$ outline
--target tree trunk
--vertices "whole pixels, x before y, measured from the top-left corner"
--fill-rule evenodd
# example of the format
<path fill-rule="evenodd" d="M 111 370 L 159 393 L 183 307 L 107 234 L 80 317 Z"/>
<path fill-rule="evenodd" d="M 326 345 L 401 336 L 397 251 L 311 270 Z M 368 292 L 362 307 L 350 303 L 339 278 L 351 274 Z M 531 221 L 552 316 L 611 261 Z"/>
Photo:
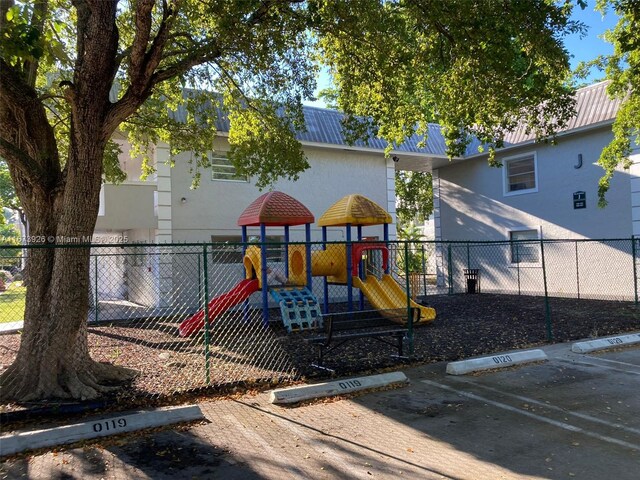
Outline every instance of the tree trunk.
<path fill-rule="evenodd" d="M 24 331 L 16 360 L 2 376 L 0 382 L 3 386 L 2 398 L 26 401 L 48 398 L 92 399 L 111 389 L 113 383 L 132 378 L 134 371 L 93 361 L 88 350 L 87 328 L 90 248 L 76 246 L 92 237 L 98 210 L 103 146 L 96 142 L 85 141 L 83 145 L 74 145 L 70 158 L 64 194 L 45 205 L 33 205 L 29 198 L 25 203 L 34 214 L 30 219 L 31 238 L 43 238 L 46 243 L 30 249 L 29 284 L 27 291 Z"/>
<path fill-rule="evenodd" d="M 112 383 L 132 378 L 134 371 L 93 361 L 89 355 L 87 329 L 90 249 L 76 244 L 88 242 L 93 233 L 99 207 L 99 195 L 102 179 L 102 164 L 106 142 L 114 130 L 105 129 L 106 118 L 112 106 L 109 95 L 117 67 L 116 57 L 118 41 L 116 21 L 117 1 L 77 2 L 75 4 L 78 17 L 77 55 L 73 82 L 69 82 L 65 94 L 71 108 L 69 151 L 66 164 L 61 168 L 56 140 L 45 110 L 32 84 L 25 84 L 23 75 L 3 63 L 4 71 L 0 71 L 0 133 L 2 138 L 16 141 L 23 154 L 15 156 L 8 164 L 17 193 L 28 217 L 30 238 L 43 241 L 30 249 L 24 328 L 16 361 L 0 376 L 1 398 L 22 401 L 57 398 L 91 399 L 112 388 Z"/>
<path fill-rule="evenodd" d="M 87 317 L 89 306 L 89 247 L 77 247 L 92 236 L 99 205 L 102 154 L 98 144 L 77 147 L 68 162 L 78 168 L 69 168 L 64 194 L 50 203 L 47 208 L 32 208 L 34 215 L 30 221 L 31 237 L 44 239 L 46 243 L 30 248 L 29 285 L 27 292 L 24 331 L 16 360 L 0 378 L 3 399 L 15 399 L 23 401 L 51 398 L 91 399 L 110 389 L 113 383 L 132 378 L 133 371 L 95 362 L 90 358 L 87 339 Z"/>

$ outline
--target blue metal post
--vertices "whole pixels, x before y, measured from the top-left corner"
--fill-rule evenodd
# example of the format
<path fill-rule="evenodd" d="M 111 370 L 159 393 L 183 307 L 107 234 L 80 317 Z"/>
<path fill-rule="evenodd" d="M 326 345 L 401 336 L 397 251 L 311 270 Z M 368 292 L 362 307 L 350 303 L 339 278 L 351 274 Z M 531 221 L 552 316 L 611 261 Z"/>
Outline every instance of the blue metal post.
<path fill-rule="evenodd" d="M 346 224 L 346 251 L 347 273 L 347 291 L 348 307 L 349 311 L 353 311 L 353 303 L 352 280 L 352 253 L 351 248 L 352 244 L 351 239 L 351 224 Z"/>
<path fill-rule="evenodd" d="M 312 276 L 311 253 L 311 223 L 307 223 L 305 226 L 306 256 L 307 274 L 307 286 L 311 292 L 313 292 L 312 283 Z"/>
<path fill-rule="evenodd" d="M 388 250 L 389 244 L 389 224 L 383 224 L 384 233 L 383 233 L 385 245 Z M 390 271 L 390 258 L 389 260 L 386 267 L 384 273 L 389 275 Z"/>
<path fill-rule="evenodd" d="M 366 276 L 364 270 L 364 262 L 362 261 L 362 257 L 360 257 L 358 265 L 359 275 L 360 279 L 364 279 Z M 361 289 L 359 292 L 359 299 L 360 311 L 364 310 L 364 295 Z M 362 225 L 357 225 L 357 231 L 358 241 L 361 242 L 362 240 Z"/>
<path fill-rule="evenodd" d="M 264 223 L 260 223 L 260 236 L 261 244 L 260 242 L 261 254 L 261 270 L 262 290 L 263 312 L 263 323 L 265 327 L 268 326 L 269 319 L 268 306 L 268 292 L 267 269 L 267 260 L 266 237 L 266 227 Z"/>
<path fill-rule="evenodd" d="M 285 275 L 287 279 L 289 276 L 289 251 L 288 251 L 290 239 L 290 228 L 287 224 L 284 228 L 284 265 Z"/>
<path fill-rule="evenodd" d="M 329 311 L 329 300 L 328 283 L 327 276 L 323 276 L 324 302 L 324 309 L 323 313 L 328 315 Z M 327 240 L 327 227 L 323 225 L 322 230 L 322 234 L 323 250 L 326 250 L 327 246 L 326 244 Z"/>

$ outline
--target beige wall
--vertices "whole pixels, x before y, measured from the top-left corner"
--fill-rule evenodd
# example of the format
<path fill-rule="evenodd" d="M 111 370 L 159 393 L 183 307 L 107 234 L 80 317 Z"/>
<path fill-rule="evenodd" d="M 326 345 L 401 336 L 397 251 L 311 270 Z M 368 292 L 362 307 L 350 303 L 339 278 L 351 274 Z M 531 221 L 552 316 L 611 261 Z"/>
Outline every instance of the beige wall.
<path fill-rule="evenodd" d="M 108 184 L 103 185 L 103 215 L 98 215 L 95 231 L 115 230 L 120 231 L 139 228 L 157 228 L 157 219 L 154 212 L 154 197 L 156 189 L 155 184 L 131 184 L 126 183 L 118 185 Z"/>

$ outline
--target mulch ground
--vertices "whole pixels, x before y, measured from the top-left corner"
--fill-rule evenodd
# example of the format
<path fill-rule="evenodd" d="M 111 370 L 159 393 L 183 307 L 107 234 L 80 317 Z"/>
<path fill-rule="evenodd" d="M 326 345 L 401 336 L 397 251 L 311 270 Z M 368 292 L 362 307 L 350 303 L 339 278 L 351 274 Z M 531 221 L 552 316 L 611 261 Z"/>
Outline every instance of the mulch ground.
<path fill-rule="evenodd" d="M 549 323 L 546 316 L 547 308 L 543 297 L 488 294 L 435 295 L 423 298 L 421 303 L 435 308 L 438 316 L 434 322 L 414 327 L 414 363 L 429 363 L 441 361 L 453 361 L 473 356 L 552 343 L 566 342 L 579 339 L 612 335 L 640 329 L 640 308 L 629 302 L 558 298 L 549 299 Z M 358 339 L 348 343 L 325 360 L 325 365 L 342 375 L 389 367 L 398 363 L 391 357 L 396 351 L 373 339 Z M 294 334 L 282 339 L 288 344 L 287 350 L 295 352 L 296 366 L 304 375 L 315 377 L 327 374 L 309 366 L 314 357 L 307 344 L 301 341 Z"/>
<path fill-rule="evenodd" d="M 242 388 L 261 383 L 330 376 L 329 372 L 314 368 L 315 352 L 300 333 L 288 334 L 279 320 L 264 328 L 256 314 L 253 321 L 245 321 L 239 312 L 232 312 L 216 321 L 210 337 L 210 349 L 204 350 L 204 333 L 194 338 L 182 339 L 177 334 L 178 319 L 150 319 L 140 322 L 119 322 L 108 325 L 89 325 L 89 344 L 94 359 L 130 367 L 141 372 L 132 385 L 114 397 L 115 401 L 170 397 L 178 393 L 202 390 L 213 391 L 238 384 Z M 424 298 L 422 302 L 435 308 L 438 316 L 433 323 L 414 327 L 414 364 L 457 360 L 466 357 L 546 344 L 551 334 L 552 342 L 563 342 L 640 330 L 640 309 L 631 302 L 554 298 L 549 300 L 548 308 L 551 321 L 547 321 L 547 305 L 542 297 L 483 294 L 434 295 Z M 372 339 L 358 339 L 347 343 L 325 359 L 325 365 L 335 370 L 336 375 L 364 373 L 399 365 L 393 348 Z M 13 361 L 19 346 L 20 334 L 0 335 L 0 373 Z M 0 412 L 32 408 L 34 405 L 0 405 Z M 205 350 L 209 358 L 208 367 L 205 361 Z"/>

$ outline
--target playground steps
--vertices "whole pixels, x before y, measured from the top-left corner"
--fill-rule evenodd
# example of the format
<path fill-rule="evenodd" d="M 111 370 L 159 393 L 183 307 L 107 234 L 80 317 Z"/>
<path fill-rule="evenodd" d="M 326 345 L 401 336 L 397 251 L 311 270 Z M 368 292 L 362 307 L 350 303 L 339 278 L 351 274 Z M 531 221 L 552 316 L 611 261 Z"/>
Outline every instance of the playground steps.
<path fill-rule="evenodd" d="M 280 306 L 283 322 L 289 333 L 293 331 L 317 328 L 322 327 L 322 320 L 320 307 L 317 299 L 309 289 L 305 287 L 301 288 L 293 287 L 272 287 L 270 290 L 271 295 Z"/>

